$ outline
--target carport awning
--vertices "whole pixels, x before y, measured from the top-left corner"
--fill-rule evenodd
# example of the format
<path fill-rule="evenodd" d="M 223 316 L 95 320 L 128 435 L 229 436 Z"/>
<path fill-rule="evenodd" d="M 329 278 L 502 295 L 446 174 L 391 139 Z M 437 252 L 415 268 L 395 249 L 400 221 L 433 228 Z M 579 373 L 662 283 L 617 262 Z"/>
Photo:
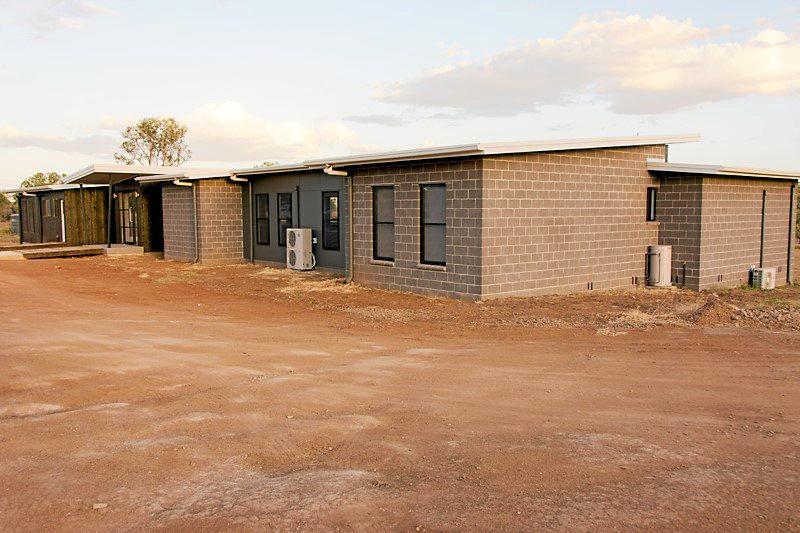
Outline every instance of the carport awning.
<path fill-rule="evenodd" d="M 176 169 L 167 169 L 163 167 L 136 166 L 128 165 L 91 165 L 66 177 L 64 181 L 67 184 L 101 184 L 106 185 L 123 181 L 143 175 L 150 175 L 170 172 L 174 172 Z"/>
<path fill-rule="evenodd" d="M 146 176 L 150 178 L 161 176 L 168 178 L 179 173 L 185 175 L 203 175 L 228 176 L 229 172 L 216 169 L 182 169 L 174 167 L 101 164 L 95 164 L 67 176 L 64 180 L 66 184 L 88 184 L 105 185 L 118 183 L 129 179 Z"/>
<path fill-rule="evenodd" d="M 79 188 L 79 184 L 55 184 L 51 185 L 47 185 L 23 188 L 7 189 L 0 191 L 0 193 L 5 194 L 28 193 L 59 191 L 75 189 Z M 86 185 L 86 187 L 106 187 L 108 184 L 98 184 L 96 185 Z"/>

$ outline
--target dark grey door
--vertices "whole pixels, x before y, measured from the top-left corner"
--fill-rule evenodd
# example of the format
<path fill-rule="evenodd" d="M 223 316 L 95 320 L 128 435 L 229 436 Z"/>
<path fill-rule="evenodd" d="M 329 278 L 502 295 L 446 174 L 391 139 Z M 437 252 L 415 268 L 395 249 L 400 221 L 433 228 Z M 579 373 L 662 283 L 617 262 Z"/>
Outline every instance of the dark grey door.
<path fill-rule="evenodd" d="M 22 238 L 23 243 L 41 243 L 41 220 L 40 201 L 37 196 L 22 196 L 20 200 L 20 207 L 21 209 L 20 218 Z"/>
<path fill-rule="evenodd" d="M 64 204 L 64 200 L 63 195 L 57 195 L 52 194 L 41 197 L 41 214 L 42 236 L 42 242 L 63 242 L 65 229 Z"/>

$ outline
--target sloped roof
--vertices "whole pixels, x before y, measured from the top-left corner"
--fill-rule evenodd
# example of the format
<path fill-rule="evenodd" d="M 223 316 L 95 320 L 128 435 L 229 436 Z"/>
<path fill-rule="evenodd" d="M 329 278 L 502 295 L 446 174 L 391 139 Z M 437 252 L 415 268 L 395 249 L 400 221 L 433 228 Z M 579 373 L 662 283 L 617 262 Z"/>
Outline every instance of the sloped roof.
<path fill-rule="evenodd" d="M 800 179 L 800 171 L 795 171 L 768 169 L 751 168 L 704 164 L 697 164 L 670 162 L 656 161 L 648 161 L 647 167 L 650 172 L 661 173 L 692 174 L 737 177 L 768 178 L 779 179 L 796 180 Z"/>
<path fill-rule="evenodd" d="M 332 166 L 351 166 L 381 163 L 410 161 L 454 157 L 559 151 L 572 150 L 683 143 L 700 141 L 700 135 L 666 135 L 664 136 L 643 136 L 536 141 L 495 143 L 478 143 L 373 153 L 357 155 L 306 160 L 301 162 L 264 167 L 255 167 L 230 171 L 232 175 L 241 175 L 311 170 Z"/>

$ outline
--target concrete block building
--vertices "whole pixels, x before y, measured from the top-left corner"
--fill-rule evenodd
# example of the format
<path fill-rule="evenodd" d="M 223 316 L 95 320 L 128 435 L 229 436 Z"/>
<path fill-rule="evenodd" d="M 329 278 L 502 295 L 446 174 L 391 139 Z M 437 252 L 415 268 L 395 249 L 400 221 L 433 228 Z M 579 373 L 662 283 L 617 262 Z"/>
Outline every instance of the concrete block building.
<path fill-rule="evenodd" d="M 648 246 L 669 244 L 673 251 L 669 277 L 675 285 L 698 290 L 746 283 L 752 267 L 775 267 L 779 286 L 792 281 L 797 172 L 682 164 L 669 161 L 669 145 L 699 140 L 697 136 L 634 137 L 510 143 L 481 143 L 308 160 L 299 163 L 234 170 L 213 170 L 96 165 L 67 177 L 68 186 L 107 185 L 106 219 L 107 242 L 144 246 L 170 260 L 215 264 L 246 261 L 273 266 L 286 266 L 286 229 L 310 228 L 317 268 L 340 273 L 364 285 L 472 300 L 636 287 L 646 282 Z"/>
<path fill-rule="evenodd" d="M 697 141 L 696 135 L 573 140 L 533 143 L 486 143 L 313 160 L 290 165 L 232 171 L 232 175 L 249 180 L 251 189 L 289 195 L 308 181 L 332 174 L 347 182 L 327 186 L 347 195 L 341 203 L 345 254 L 327 267 L 337 268 L 364 285 L 474 300 L 633 287 L 645 283 L 648 245 L 663 244 L 674 246 L 671 277 L 676 284 L 695 289 L 746 283 L 751 266 L 774 266 L 780 273 L 778 284 L 791 280 L 794 197 L 798 173 L 668 163 L 669 144 Z M 322 220 L 325 188 L 311 187 L 306 194 L 314 221 Z M 245 225 L 256 226 L 252 199 L 243 201 Z M 248 252 L 250 245 L 245 236 L 245 258 L 260 261 L 258 247 Z M 276 217 L 261 218 L 276 233 L 280 231 Z M 280 262 L 281 251 L 278 245 L 271 259 Z"/>
<path fill-rule="evenodd" d="M 655 214 L 659 224 L 659 243 L 673 246 L 673 278 L 676 283 L 697 290 L 718 286 L 730 287 L 747 283 L 750 267 L 775 268 L 778 275 L 777 284 L 791 283 L 796 225 L 796 173 L 704 165 L 693 165 L 652 162 L 648 164 L 649 171 L 659 178 L 658 201 Z"/>
<path fill-rule="evenodd" d="M 219 264 L 243 262 L 242 186 L 231 180 L 228 171 L 200 171 L 188 170 L 179 173 L 151 175 L 137 178 L 139 183 L 152 187 L 159 187 L 161 191 L 163 224 L 164 259 L 188 262 L 201 262 L 205 264 Z"/>

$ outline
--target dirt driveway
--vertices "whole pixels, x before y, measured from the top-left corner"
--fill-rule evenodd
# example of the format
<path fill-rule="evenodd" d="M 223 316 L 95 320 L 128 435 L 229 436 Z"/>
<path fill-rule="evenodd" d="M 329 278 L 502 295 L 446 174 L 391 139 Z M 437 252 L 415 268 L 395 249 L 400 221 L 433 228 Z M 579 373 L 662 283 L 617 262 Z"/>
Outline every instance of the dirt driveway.
<path fill-rule="evenodd" d="M 721 300 L 678 293 L 664 297 L 636 294 L 471 304 L 344 287 L 327 278 L 298 278 L 250 266 L 205 269 L 148 260 L 101 258 L 0 263 L 0 311 L 4 322 L 0 360 L 0 530 L 261 530 L 536 530 L 546 528 L 569 530 L 787 530 L 800 528 L 800 337 L 789 314 L 775 310 L 778 327 L 762 328 L 758 309 L 746 309 L 746 295 Z M 704 318 L 722 315 L 712 326 Z"/>

